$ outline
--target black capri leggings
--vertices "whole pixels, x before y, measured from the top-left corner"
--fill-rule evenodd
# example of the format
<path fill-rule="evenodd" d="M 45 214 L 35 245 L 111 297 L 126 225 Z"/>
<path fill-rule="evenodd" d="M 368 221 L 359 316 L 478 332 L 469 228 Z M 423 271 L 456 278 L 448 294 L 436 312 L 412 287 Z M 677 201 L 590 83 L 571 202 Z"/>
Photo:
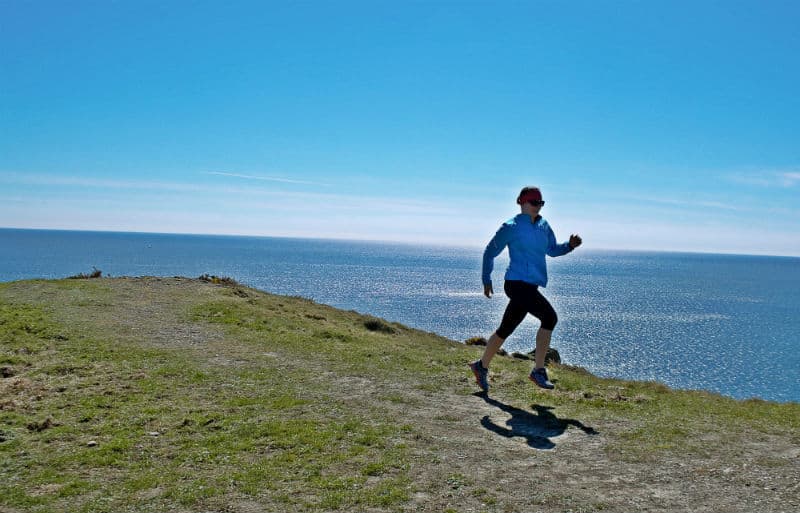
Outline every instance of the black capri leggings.
<path fill-rule="evenodd" d="M 504 291 L 510 300 L 500 325 L 496 332 L 498 336 L 504 339 L 508 338 L 529 313 L 541 320 L 541 329 L 553 330 L 558 322 L 557 314 L 549 302 L 538 290 L 537 286 L 522 281 L 506 280 L 504 286 Z"/>

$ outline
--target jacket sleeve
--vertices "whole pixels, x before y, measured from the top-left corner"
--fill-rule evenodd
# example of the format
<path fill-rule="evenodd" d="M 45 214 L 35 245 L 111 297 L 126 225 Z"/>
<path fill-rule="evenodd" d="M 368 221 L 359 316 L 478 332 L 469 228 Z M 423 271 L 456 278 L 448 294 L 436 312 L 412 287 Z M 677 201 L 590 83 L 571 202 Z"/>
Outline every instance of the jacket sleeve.
<path fill-rule="evenodd" d="M 569 242 L 557 243 L 555 235 L 552 229 L 548 225 L 548 242 L 547 255 L 551 257 L 555 257 L 562 256 L 574 250 L 569 244 Z"/>
<path fill-rule="evenodd" d="M 491 285 L 491 275 L 493 268 L 494 259 L 503 251 L 508 244 L 511 234 L 511 225 L 505 224 L 499 228 L 495 235 L 486 247 L 483 254 L 482 275 L 482 281 L 484 285 Z"/>

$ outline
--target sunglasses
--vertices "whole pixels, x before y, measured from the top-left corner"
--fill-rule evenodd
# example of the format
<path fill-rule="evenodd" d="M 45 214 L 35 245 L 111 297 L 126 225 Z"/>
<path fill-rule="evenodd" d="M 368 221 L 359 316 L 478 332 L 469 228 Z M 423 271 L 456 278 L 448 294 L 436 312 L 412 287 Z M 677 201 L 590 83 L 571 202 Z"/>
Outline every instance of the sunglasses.
<path fill-rule="evenodd" d="M 535 207 L 540 207 L 545 205 L 545 201 L 541 200 L 529 200 L 528 203 Z"/>

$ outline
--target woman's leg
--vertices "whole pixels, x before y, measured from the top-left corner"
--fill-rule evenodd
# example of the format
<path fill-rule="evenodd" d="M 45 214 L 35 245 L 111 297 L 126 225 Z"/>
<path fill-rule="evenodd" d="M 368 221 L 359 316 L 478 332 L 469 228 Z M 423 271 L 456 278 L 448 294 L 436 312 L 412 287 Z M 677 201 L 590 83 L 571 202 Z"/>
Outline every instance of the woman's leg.
<path fill-rule="evenodd" d="M 540 327 L 536 335 L 535 365 L 536 369 L 544 368 L 546 355 L 550 346 L 552 331 Z"/>
<path fill-rule="evenodd" d="M 551 342 L 552 333 L 558 321 L 557 315 L 554 309 L 547 299 L 537 290 L 529 297 L 528 312 L 539 319 L 541 323 L 540 327 L 536 335 L 535 368 L 538 369 L 544 368 L 545 364 L 545 358 Z"/>
<path fill-rule="evenodd" d="M 492 359 L 495 355 L 504 342 L 505 339 L 500 337 L 495 331 L 490 337 L 488 341 L 482 357 L 481 356 L 481 361 L 484 368 L 488 368 L 490 363 Z"/>

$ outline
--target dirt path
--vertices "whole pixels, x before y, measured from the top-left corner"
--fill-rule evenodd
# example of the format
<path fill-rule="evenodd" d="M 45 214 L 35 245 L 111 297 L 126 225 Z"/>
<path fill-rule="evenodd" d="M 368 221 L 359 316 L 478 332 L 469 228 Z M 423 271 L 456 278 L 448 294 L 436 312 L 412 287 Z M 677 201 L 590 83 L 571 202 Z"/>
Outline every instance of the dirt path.
<path fill-rule="evenodd" d="M 489 511 L 582 512 L 595 511 L 630 512 L 634 511 L 715 513 L 726 512 L 800 512 L 800 450 L 783 439 L 738 441 L 730 449 L 741 462 L 736 466 L 725 463 L 731 455 L 718 453 L 700 461 L 673 457 L 645 463 L 631 463 L 607 453 L 608 439 L 619 435 L 622 426 L 604 424 L 588 426 L 576 419 L 557 418 L 548 409 L 535 405 L 522 409 L 481 393 L 466 397 L 445 392 L 419 393 L 412 407 L 417 429 L 423 434 L 417 466 L 412 472 L 422 490 L 415 497 L 414 511 Z M 369 401 L 386 393 L 381 384 L 361 382 L 357 401 Z M 748 462 L 768 459 L 791 461 L 791 465 L 766 469 Z M 398 417 L 408 413 L 408 407 L 396 407 Z M 475 486 L 486 490 L 485 494 L 475 495 Z"/>

